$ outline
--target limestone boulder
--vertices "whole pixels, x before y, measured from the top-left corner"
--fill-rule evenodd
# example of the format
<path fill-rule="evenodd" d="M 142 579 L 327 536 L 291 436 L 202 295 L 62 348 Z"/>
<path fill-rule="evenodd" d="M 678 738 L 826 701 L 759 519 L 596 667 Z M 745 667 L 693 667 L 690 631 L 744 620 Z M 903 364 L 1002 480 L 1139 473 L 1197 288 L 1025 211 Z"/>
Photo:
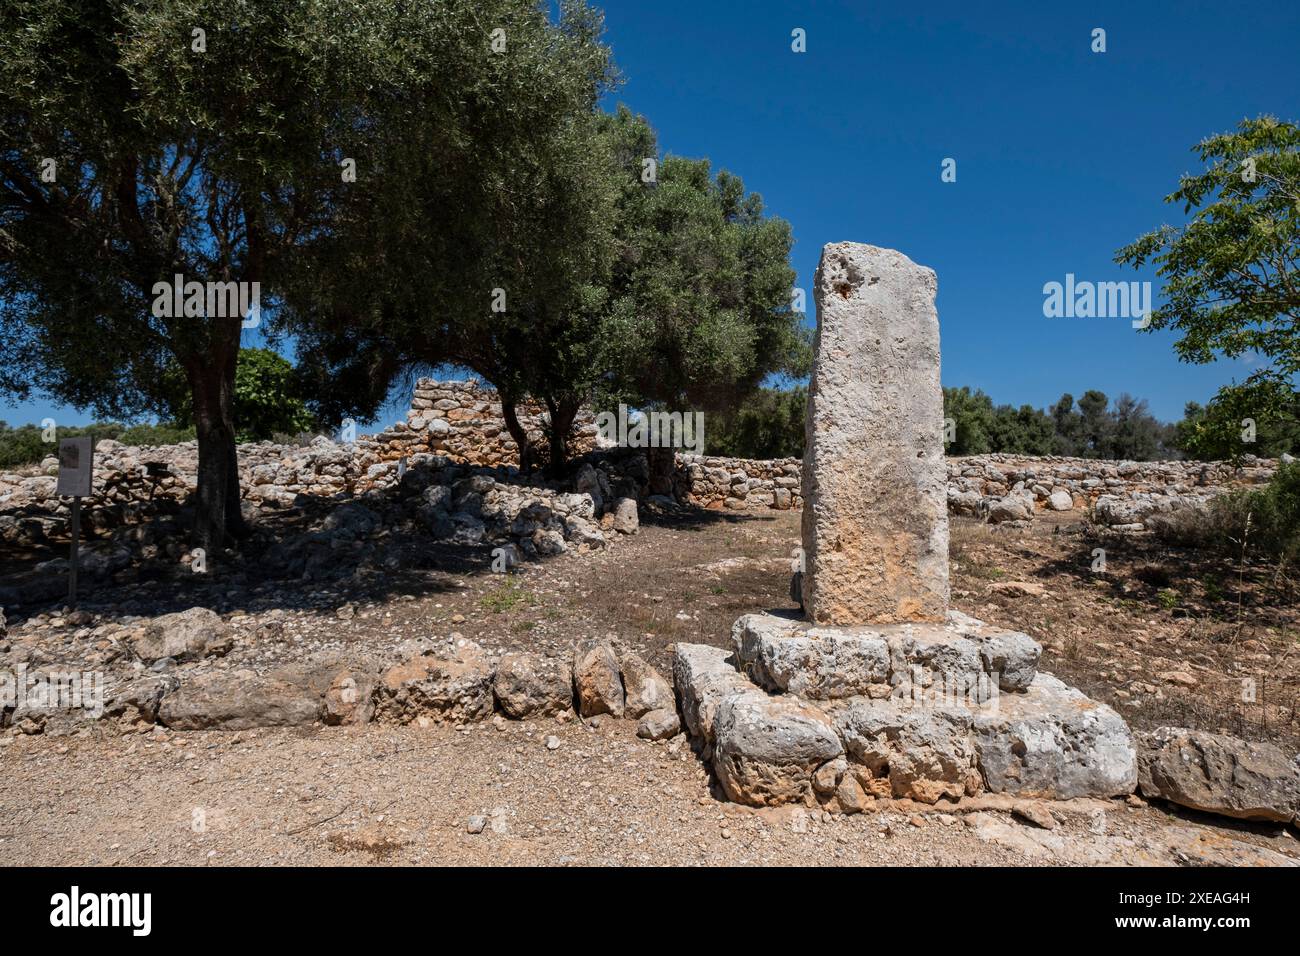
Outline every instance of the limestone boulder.
<path fill-rule="evenodd" d="M 108 717 L 117 718 L 128 725 L 140 722 L 153 723 L 157 721 L 160 704 L 166 694 L 179 686 L 179 680 L 173 675 L 147 673 L 126 681 L 112 685 L 107 690 L 104 713 Z"/>
<path fill-rule="evenodd" d="M 174 730 L 241 730 L 264 727 L 297 726 L 313 724 L 322 718 L 322 700 L 319 691 L 296 679 L 296 674 L 269 673 L 262 675 L 250 670 L 243 669 L 235 671 L 212 671 L 188 677 L 174 690 L 164 695 L 158 709 L 158 722 Z"/>
<path fill-rule="evenodd" d="M 572 665 L 574 696 L 579 714 L 585 718 L 605 713 L 621 718 L 625 710 L 625 695 L 617 657 L 607 642 L 585 641 L 574 646 Z"/>
<path fill-rule="evenodd" d="M 821 765 L 842 755 L 845 750 L 829 718 L 818 708 L 790 697 L 772 697 L 755 688 L 731 692 L 719 703 L 716 716 L 713 767 L 719 783 L 732 801 L 753 806 L 767 806 L 806 802 L 812 799 L 813 775 Z"/>
<path fill-rule="evenodd" d="M 1017 496 L 1008 496 L 994 499 L 988 504 L 988 519 L 990 523 L 1018 522 L 1031 520 L 1033 516 L 1032 505 L 1024 498 Z"/>
<path fill-rule="evenodd" d="M 681 729 L 680 721 L 675 709 L 656 709 L 648 712 L 642 716 L 638 724 L 637 733 L 638 737 L 650 740 L 659 740 L 668 739 L 677 735 Z"/>
<path fill-rule="evenodd" d="M 955 799 L 980 790 L 980 779 L 975 764 L 975 749 L 971 734 L 973 718 L 970 710 L 959 707 L 911 707 L 892 700 L 857 701 L 835 713 L 834 724 L 844 743 L 859 783 L 874 796 L 906 798 L 932 804 L 944 797 Z"/>
<path fill-rule="evenodd" d="M 534 716 L 555 714 L 572 708 L 573 700 L 571 666 L 564 658 L 550 658 L 530 653 L 507 653 L 498 663 L 493 681 L 493 692 L 502 711 L 511 718 L 522 719 Z"/>
<path fill-rule="evenodd" d="M 490 717 L 493 711 L 493 666 L 483 650 L 477 643 L 461 638 L 455 638 L 420 648 L 411 656 L 383 673 L 376 692 L 376 720 L 404 724 L 415 722 L 472 722 Z"/>
<path fill-rule="evenodd" d="M 1035 677 L 1042 650 L 1039 644 L 1027 635 L 1017 632 L 1003 632 L 984 635 L 979 642 L 979 650 L 984 667 L 989 673 L 998 675 L 1000 690 L 1012 692 L 1027 690 Z"/>
<path fill-rule="evenodd" d="M 170 658 L 179 662 L 197 661 L 206 657 L 223 655 L 231 649 L 234 643 L 230 628 L 214 611 L 198 606 L 182 612 L 162 615 L 151 620 L 131 642 L 131 649 L 140 660 L 148 664 L 164 658 Z"/>
<path fill-rule="evenodd" d="M 1132 793 L 1137 783 L 1137 757 L 1133 737 L 1126 723 L 1114 710 L 1089 698 L 1048 674 L 1039 672 L 1024 693 L 1000 694 L 995 708 L 975 712 L 972 731 L 976 746 L 978 766 L 988 791 L 1054 799 L 1081 797 L 1111 797 Z"/>
<path fill-rule="evenodd" d="M 1226 735 L 1172 727 L 1165 727 L 1139 735 L 1139 789 L 1144 797 L 1162 799 L 1189 808 L 1234 818 L 1285 823 L 1295 821 L 1300 814 L 1300 765 L 1273 744 L 1249 742 Z"/>
<path fill-rule="evenodd" d="M 869 693 L 872 687 L 889 683 L 890 653 L 887 640 L 879 631 L 863 628 L 804 628 L 795 620 L 770 614 L 751 614 L 741 617 L 733 626 L 732 635 L 738 658 L 754 682 L 769 690 L 786 692 L 813 700 L 828 700 Z"/>
<path fill-rule="evenodd" d="M 620 658 L 620 667 L 625 696 L 625 716 L 629 718 L 639 718 L 651 711 L 676 708 L 673 688 L 655 668 L 634 652 L 625 652 Z"/>
<path fill-rule="evenodd" d="M 639 529 L 639 519 L 636 499 L 627 497 L 615 499 L 613 510 L 613 530 L 622 534 L 633 534 Z"/>
<path fill-rule="evenodd" d="M 1064 490 L 1058 490 L 1051 493 L 1047 500 L 1047 507 L 1051 510 L 1059 512 L 1069 511 L 1073 509 L 1073 499 L 1069 492 Z"/>
<path fill-rule="evenodd" d="M 752 685 L 735 667 L 732 654 L 726 649 L 705 645 L 679 643 L 675 646 L 673 669 L 675 688 L 686 730 L 691 736 L 706 745 L 713 744 L 717 710 L 724 697 L 737 690 L 752 689 Z"/>

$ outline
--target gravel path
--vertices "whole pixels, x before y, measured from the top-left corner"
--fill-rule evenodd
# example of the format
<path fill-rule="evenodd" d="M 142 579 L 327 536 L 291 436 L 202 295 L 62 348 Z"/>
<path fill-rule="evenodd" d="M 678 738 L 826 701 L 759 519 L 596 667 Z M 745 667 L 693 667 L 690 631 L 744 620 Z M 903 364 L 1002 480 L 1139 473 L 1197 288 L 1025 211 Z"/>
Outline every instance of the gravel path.
<path fill-rule="evenodd" d="M 0 860 L 11 865 L 310 865 L 314 864 L 613 865 L 791 864 L 1008 865 L 1072 862 L 1287 862 L 1279 853 L 1300 858 L 1300 847 L 1285 831 L 1230 832 L 1195 823 L 1171 824 L 1162 812 L 1117 801 L 1056 806 L 1060 825 L 1048 834 L 1005 812 L 957 813 L 895 809 L 822 821 L 799 809 L 753 811 L 717 801 L 694 754 L 635 739 L 630 722 L 546 722 L 479 725 L 470 730 L 377 726 L 289 731 L 136 734 L 116 739 L 13 737 L 0 754 Z M 468 833 L 473 817 L 481 817 L 482 833 Z"/>

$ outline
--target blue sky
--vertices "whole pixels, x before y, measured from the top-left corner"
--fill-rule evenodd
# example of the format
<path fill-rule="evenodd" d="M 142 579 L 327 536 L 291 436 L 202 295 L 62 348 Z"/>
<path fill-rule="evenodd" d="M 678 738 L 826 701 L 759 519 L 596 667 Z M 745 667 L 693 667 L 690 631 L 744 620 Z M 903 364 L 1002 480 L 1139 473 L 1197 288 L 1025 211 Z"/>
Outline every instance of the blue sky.
<path fill-rule="evenodd" d="M 938 273 L 944 384 L 984 388 L 998 403 L 1043 405 L 1090 388 L 1145 397 L 1159 418 L 1178 419 L 1187 400 L 1206 401 L 1220 385 L 1250 373 L 1241 360 L 1194 367 L 1176 361 L 1171 333 L 1136 333 L 1125 319 L 1048 319 L 1043 316 L 1043 284 L 1072 274 L 1091 281 L 1155 278 L 1112 264 L 1114 250 L 1163 222 L 1182 222 L 1182 209 L 1162 203 L 1181 173 L 1197 168 L 1190 146 L 1261 112 L 1300 122 L 1300 4 L 1144 3 L 923 3 L 610 0 L 604 5 L 608 37 L 627 82 L 612 98 L 647 116 L 668 152 L 705 157 L 735 173 L 793 226 L 798 284 L 810 291 L 820 249 L 826 242 L 853 240 L 897 249 Z M 1090 52 L 1094 27 L 1106 29 L 1107 52 Z M 806 30 L 807 53 L 791 52 L 791 30 Z M 957 160 L 956 183 L 941 182 L 941 162 Z"/>
<path fill-rule="evenodd" d="M 1176 361 L 1171 333 L 1136 333 L 1125 318 L 1044 318 L 1042 287 L 1069 274 L 1092 282 L 1146 278 L 1111 262 L 1115 249 L 1162 222 L 1182 222 L 1182 209 L 1162 203 L 1183 172 L 1198 168 L 1190 146 L 1261 112 L 1300 121 L 1300 4 L 1258 2 L 1236 8 L 1222 3 L 902 3 L 610 0 L 604 4 L 608 40 L 626 80 L 606 105 L 622 102 L 651 120 L 665 152 L 704 158 L 739 175 L 793 226 L 798 285 L 808 290 L 824 242 L 854 240 L 897 249 L 938 272 L 944 384 L 981 387 L 999 403 L 1047 405 L 1067 390 L 1077 396 L 1089 387 L 1146 398 L 1157 417 L 1175 421 L 1187 400 L 1206 401 L 1219 385 L 1248 375 L 1252 367 L 1240 360 L 1193 367 Z M 53 414 L 61 423 L 84 423 L 89 416 L 38 401 L 0 412 L 12 425 Z M 1092 29 L 1106 29 L 1106 53 L 1090 52 Z M 957 182 L 940 181 L 943 159 L 956 159 Z M 791 30 L 806 31 L 807 53 L 791 51 Z M 401 395 L 382 417 L 391 421 L 407 403 Z"/>

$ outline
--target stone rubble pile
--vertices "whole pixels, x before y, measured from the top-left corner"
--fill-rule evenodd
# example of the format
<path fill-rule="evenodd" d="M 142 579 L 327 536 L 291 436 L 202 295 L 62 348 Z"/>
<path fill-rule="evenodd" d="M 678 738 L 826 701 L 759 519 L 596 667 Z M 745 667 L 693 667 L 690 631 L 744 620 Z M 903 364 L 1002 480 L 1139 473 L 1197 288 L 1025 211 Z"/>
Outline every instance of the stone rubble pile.
<path fill-rule="evenodd" d="M 987 518 L 992 523 L 1028 521 L 1038 512 L 1088 512 L 1095 522 L 1125 531 L 1144 530 L 1146 518 L 1184 507 L 1202 507 L 1208 500 L 1233 488 L 1256 486 L 1269 482 L 1277 464 L 1267 459 L 1247 458 L 1239 468 L 1227 462 L 1170 461 L 1141 462 L 1049 457 L 1028 457 L 1005 455 L 985 455 L 947 459 L 949 513 Z"/>
<path fill-rule="evenodd" d="M 381 460 L 392 460 L 425 452 L 443 455 L 461 462 L 490 467 L 519 464 L 518 449 L 506 426 L 501 403 L 495 390 L 473 381 L 437 381 L 425 378 L 416 383 L 406 421 L 373 436 L 373 449 Z M 578 456 L 600 448 L 594 411 L 584 406 L 576 417 L 570 437 L 571 454 Z M 544 445 L 548 413 L 540 403 L 529 402 L 518 405 L 517 417 L 530 442 Z"/>
<path fill-rule="evenodd" d="M 803 506 L 801 487 L 802 464 L 799 458 L 760 460 L 679 454 L 676 484 L 686 502 L 708 509 L 740 511 L 752 508 L 772 508 L 778 510 L 800 510 Z"/>
<path fill-rule="evenodd" d="M 100 712 L 42 695 L 0 694 L 0 726 L 24 734 L 70 734 L 94 725 L 108 731 L 133 732 L 156 724 L 175 730 L 243 730 L 261 727 L 364 724 L 378 722 L 427 726 L 481 722 L 501 715 L 508 719 L 609 717 L 638 721 L 638 736 L 655 741 L 676 736 L 681 731 L 672 685 L 637 653 L 607 641 L 581 642 L 569 654 L 509 652 L 497 657 L 460 635 L 403 641 L 394 651 L 368 658 L 349 651 L 321 651 L 301 660 L 258 670 L 243 657 L 232 667 L 223 662 L 247 638 L 212 610 L 197 607 L 143 621 L 97 626 L 95 650 L 75 662 L 48 660 L 41 647 L 0 645 L 4 668 L 34 687 L 69 687 L 67 675 L 91 668 L 104 671 Z"/>
<path fill-rule="evenodd" d="M 361 565 L 381 569 L 400 566 L 402 555 L 387 540 L 393 532 L 464 546 L 502 547 L 507 567 L 538 557 L 602 548 L 619 535 L 638 530 L 638 471 L 614 454 L 584 464 L 564 483 L 519 475 L 518 469 L 473 467 L 432 453 L 413 456 L 402 470 L 396 462 L 377 463 L 359 478 L 351 451 L 320 438 L 283 460 L 268 461 L 268 445 L 241 446 L 249 478 L 245 508 L 250 518 L 295 514 L 303 520 L 273 533 L 252 524 L 268 540 L 253 560 L 262 570 L 277 576 L 317 581 L 350 573 Z M 83 527 L 89 534 L 80 551 L 81 576 L 87 587 L 106 580 L 129 583 L 142 561 L 184 562 L 190 559 L 182 497 L 194 482 L 185 457 L 193 445 L 141 451 L 105 442 L 97 467 L 103 469 L 99 493 L 83 503 Z M 22 490 L 0 503 L 0 540 L 21 547 L 47 545 L 68 535 L 68 503 L 52 496 L 53 477 L 23 478 Z M 66 587 L 66 559 L 58 556 L 0 580 L 0 607 L 57 598 Z M 166 463 L 176 471 L 151 496 L 134 470 L 158 450 L 172 454 Z M 311 484 L 290 485 L 288 480 L 309 472 Z M 330 494 L 327 490 L 351 480 L 353 490 Z"/>
<path fill-rule="evenodd" d="M 487 470 L 509 482 L 520 480 L 515 447 L 504 426 L 495 392 L 476 383 L 418 381 L 407 421 L 344 445 L 322 436 L 302 445 L 262 442 L 239 445 L 241 490 L 247 505 L 264 509 L 292 509 L 307 499 L 344 500 L 395 484 L 400 469 L 435 460 Z M 1248 458 L 1240 469 L 1226 462 L 1116 462 L 1065 458 L 985 455 L 946 459 L 948 512 L 999 522 L 1027 522 L 1040 512 L 1074 512 L 1119 530 L 1143 530 L 1149 518 L 1183 507 L 1196 507 L 1229 489 L 1266 483 L 1277 466 L 1270 460 Z M 83 527 L 96 536 L 173 513 L 196 488 L 197 443 L 140 448 L 102 439 L 95 447 L 95 495 L 83 501 Z M 802 462 L 794 458 L 765 461 L 679 453 L 671 485 L 676 500 L 713 510 L 803 509 Z M 55 496 L 57 460 L 51 456 L 35 474 L 0 473 L 0 542 L 22 548 L 67 539 L 70 503 Z M 644 451 L 601 449 L 593 415 L 585 408 L 574 427 L 573 448 L 618 487 L 614 496 L 644 500 L 654 491 Z M 582 470 L 572 481 L 550 483 L 533 474 L 526 483 L 558 492 L 588 492 Z M 540 439 L 545 413 L 530 406 L 520 410 L 520 422 L 534 439 Z M 125 553 L 114 547 L 102 571 L 124 567 Z"/>

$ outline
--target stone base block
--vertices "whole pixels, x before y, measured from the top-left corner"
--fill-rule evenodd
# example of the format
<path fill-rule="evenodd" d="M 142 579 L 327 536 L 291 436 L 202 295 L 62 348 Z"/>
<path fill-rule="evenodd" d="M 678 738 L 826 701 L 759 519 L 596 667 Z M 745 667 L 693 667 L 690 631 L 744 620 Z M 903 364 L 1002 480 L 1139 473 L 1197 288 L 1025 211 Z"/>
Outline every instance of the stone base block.
<path fill-rule="evenodd" d="M 702 645 L 678 644 L 674 664 L 675 683 L 687 731 L 701 745 L 729 799 L 752 805 L 803 803 L 856 813 L 876 797 L 907 798 L 930 804 L 986 791 L 1029 797 L 1108 797 L 1133 792 L 1138 775 L 1133 735 L 1118 714 L 1047 674 L 1037 673 L 1039 646 L 1025 635 L 993 629 L 957 614 L 943 627 L 828 628 L 769 613 L 742 617 L 732 630 L 736 653 Z"/>
<path fill-rule="evenodd" d="M 1060 799 L 1084 796 L 1110 797 L 1134 792 L 1137 782 L 1137 757 L 1134 739 L 1125 721 L 1110 707 L 1095 702 L 1050 674 L 1039 673 L 1025 694 L 1002 694 L 997 710 L 976 714 L 972 731 L 985 788 L 993 792 Z"/>
<path fill-rule="evenodd" d="M 770 613 L 746 614 L 733 625 L 732 640 L 741 668 L 755 683 L 770 691 L 790 693 L 814 700 L 832 700 L 858 696 L 878 697 L 903 693 L 905 688 L 943 686 L 951 693 L 983 699 L 993 687 L 1006 691 L 1023 691 L 1034 678 L 1042 647 L 1026 635 L 992 628 L 954 611 L 945 625 L 908 624 L 873 627 L 820 627 L 794 617 Z"/>

